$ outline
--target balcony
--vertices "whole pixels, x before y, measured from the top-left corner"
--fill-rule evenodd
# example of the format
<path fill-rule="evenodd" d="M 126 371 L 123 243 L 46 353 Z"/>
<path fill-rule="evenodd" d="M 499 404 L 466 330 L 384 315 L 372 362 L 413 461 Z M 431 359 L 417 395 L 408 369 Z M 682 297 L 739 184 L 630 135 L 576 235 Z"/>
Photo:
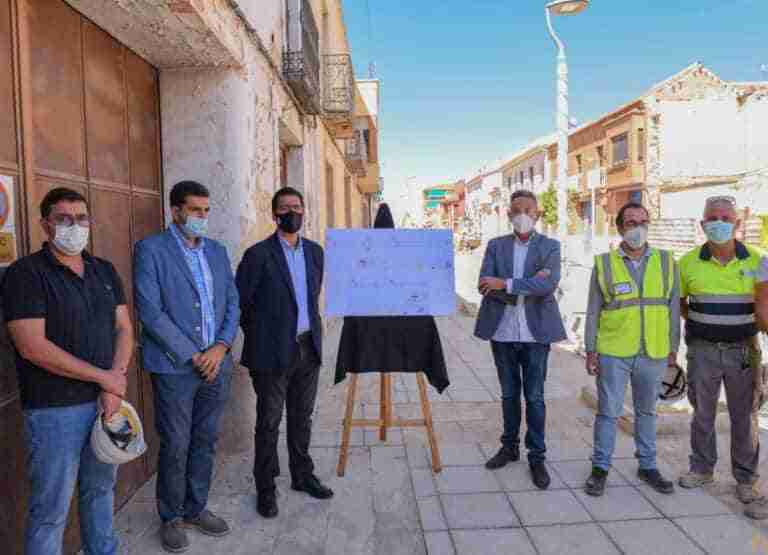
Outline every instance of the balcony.
<path fill-rule="evenodd" d="M 355 88 L 354 73 L 350 54 L 331 54 L 323 56 L 323 91 L 322 95 L 323 105 L 323 116 L 334 137 L 338 139 L 352 139 L 354 132 L 352 120 L 355 106 Z"/>
<path fill-rule="evenodd" d="M 316 115 L 321 112 L 320 99 L 320 77 L 319 34 L 312 10 L 308 0 L 288 0 L 288 36 L 287 47 L 283 57 L 283 73 L 286 80 L 301 104 L 306 113 Z"/>
<path fill-rule="evenodd" d="M 345 152 L 347 161 L 350 168 L 358 177 L 362 177 L 366 175 L 368 167 L 368 161 L 367 146 L 364 135 L 363 130 L 354 130 L 353 134 L 353 138 L 346 141 L 346 147 Z"/>

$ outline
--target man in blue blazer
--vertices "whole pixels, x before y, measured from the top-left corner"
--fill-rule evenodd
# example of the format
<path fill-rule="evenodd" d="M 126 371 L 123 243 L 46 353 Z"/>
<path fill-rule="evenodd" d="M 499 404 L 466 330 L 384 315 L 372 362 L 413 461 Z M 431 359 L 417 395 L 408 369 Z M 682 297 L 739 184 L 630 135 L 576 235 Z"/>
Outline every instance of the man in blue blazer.
<path fill-rule="evenodd" d="M 223 536 L 231 531 L 226 522 L 206 509 L 215 458 L 215 449 L 221 416 L 229 395 L 233 364 L 230 349 L 236 337 L 240 315 L 239 300 L 228 255 L 224 246 L 206 237 L 209 211 L 209 191 L 196 181 L 182 181 L 174 186 L 170 196 L 173 223 L 167 230 L 136 243 L 134 259 L 135 310 L 142 325 L 141 348 L 143 368 L 152 373 L 155 407 L 155 424 L 161 440 L 157 485 L 157 506 L 163 525 L 162 537 L 163 547 L 169 552 L 183 552 L 190 546 L 184 528 L 193 527 L 210 536 Z"/>
<path fill-rule="evenodd" d="M 551 480 L 545 465 L 545 419 L 544 384 L 546 377 L 550 345 L 567 338 L 554 294 L 561 277 L 560 243 L 533 230 L 539 215 L 536 198 L 531 192 L 522 190 L 512 194 L 510 212 L 515 234 L 493 239 L 488 244 L 480 273 L 479 290 L 484 296 L 476 325 L 475 336 L 490 341 L 501 385 L 504 427 L 501 450 L 485 464 L 491 470 L 519 460 L 519 434 L 522 415 L 521 391 L 525 396 L 527 430 L 525 440 L 533 483 L 540 489 L 548 489 Z"/>
<path fill-rule="evenodd" d="M 272 209 L 277 228 L 275 234 L 247 250 L 237 270 L 236 282 L 240 294 L 242 327 L 245 337 L 242 365 L 249 368 L 257 398 L 257 417 L 255 435 L 254 477 L 258 495 L 257 509 L 264 518 L 274 518 L 278 512 L 275 491 L 275 478 L 279 473 L 277 447 L 281 419 L 285 406 L 287 419 L 287 439 L 292 488 L 320 499 L 330 498 L 334 493 L 322 484 L 314 474 L 314 466 L 309 451 L 311 432 L 311 417 L 315 406 L 322 355 L 322 325 L 319 310 L 319 298 L 323 278 L 324 254 L 320 245 L 300 236 L 305 207 L 301 192 L 291 188 L 283 188 L 273 196 Z"/>

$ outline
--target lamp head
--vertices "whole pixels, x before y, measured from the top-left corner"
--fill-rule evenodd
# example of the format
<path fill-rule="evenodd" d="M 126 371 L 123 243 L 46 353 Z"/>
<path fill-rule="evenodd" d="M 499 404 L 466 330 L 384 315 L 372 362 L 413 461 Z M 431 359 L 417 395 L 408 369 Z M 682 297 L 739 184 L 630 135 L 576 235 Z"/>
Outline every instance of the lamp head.
<path fill-rule="evenodd" d="M 589 4 L 589 0 L 554 0 L 545 7 L 555 15 L 574 15 L 582 11 L 587 8 Z"/>

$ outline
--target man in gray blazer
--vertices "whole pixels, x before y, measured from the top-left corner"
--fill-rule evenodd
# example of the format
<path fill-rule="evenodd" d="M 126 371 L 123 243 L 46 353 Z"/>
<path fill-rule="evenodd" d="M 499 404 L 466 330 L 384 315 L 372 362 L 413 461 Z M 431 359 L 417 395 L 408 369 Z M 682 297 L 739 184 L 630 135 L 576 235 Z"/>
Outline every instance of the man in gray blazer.
<path fill-rule="evenodd" d="M 536 197 L 530 192 L 522 190 L 512 193 L 510 215 L 514 229 L 513 234 L 491 240 L 488 244 L 480 274 L 479 291 L 484 296 L 476 324 L 475 334 L 479 339 L 490 340 L 501 386 L 504 427 L 500 451 L 485 464 L 488 469 L 500 468 L 519 459 L 519 436 L 522 412 L 521 391 L 525 396 L 527 429 L 525 440 L 533 482 L 539 489 L 548 489 L 550 478 L 545 465 L 545 413 L 544 390 L 550 345 L 567 337 L 554 293 L 561 278 L 560 242 L 533 231 L 539 215 Z"/>

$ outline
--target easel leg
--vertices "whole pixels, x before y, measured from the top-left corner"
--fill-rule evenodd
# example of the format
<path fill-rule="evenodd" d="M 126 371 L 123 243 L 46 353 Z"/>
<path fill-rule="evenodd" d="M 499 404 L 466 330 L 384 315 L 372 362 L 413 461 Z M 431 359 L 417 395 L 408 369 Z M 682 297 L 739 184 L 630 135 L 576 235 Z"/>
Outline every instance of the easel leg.
<path fill-rule="evenodd" d="M 379 438 L 382 442 L 387 440 L 387 431 L 391 414 L 391 402 L 390 398 L 391 394 L 390 387 L 390 376 L 386 373 L 380 373 L 380 414 L 381 424 L 379 432 Z"/>
<path fill-rule="evenodd" d="M 420 396 L 422 412 L 424 419 L 432 457 L 432 468 L 434 473 L 439 473 L 442 469 L 442 465 L 433 424 L 431 409 L 427 392 L 426 380 L 423 373 L 417 373 L 417 379 Z"/>
<path fill-rule="evenodd" d="M 339 460 L 337 468 L 337 475 L 340 477 L 344 476 L 348 455 L 355 399 L 357 386 L 358 374 L 354 373 L 351 377 L 347 397 L 345 415 L 343 423 L 342 440 L 340 450 Z"/>

